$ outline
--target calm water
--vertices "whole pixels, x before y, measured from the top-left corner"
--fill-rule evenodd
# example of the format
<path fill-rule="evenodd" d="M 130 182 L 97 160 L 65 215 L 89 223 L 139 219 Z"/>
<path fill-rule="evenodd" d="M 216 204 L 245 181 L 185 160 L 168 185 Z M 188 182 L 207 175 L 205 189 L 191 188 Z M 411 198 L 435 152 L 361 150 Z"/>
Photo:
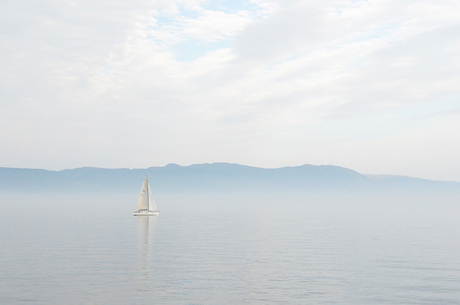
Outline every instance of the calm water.
<path fill-rule="evenodd" d="M 137 194 L 119 195 L 0 195 L 0 304 L 267 304 L 460 304 L 460 201 L 454 198 L 432 199 L 324 197 L 233 195 L 156 195 L 156 200 L 161 212 L 159 217 L 139 218 L 131 216 L 137 202 Z"/>

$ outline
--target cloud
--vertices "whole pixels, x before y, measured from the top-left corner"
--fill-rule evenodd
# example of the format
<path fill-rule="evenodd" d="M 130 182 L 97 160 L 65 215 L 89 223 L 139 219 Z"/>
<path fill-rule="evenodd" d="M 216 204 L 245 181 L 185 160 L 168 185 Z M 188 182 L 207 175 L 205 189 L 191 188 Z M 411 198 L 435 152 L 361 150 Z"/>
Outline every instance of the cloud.
<path fill-rule="evenodd" d="M 222 39 L 229 36 L 233 36 L 236 34 L 248 24 L 252 22 L 252 19 L 247 12 L 238 12 L 235 14 L 229 14 L 224 12 L 206 10 L 196 19 L 189 19 L 183 20 L 185 30 L 184 31 L 189 37 L 201 40 L 211 40 Z"/>

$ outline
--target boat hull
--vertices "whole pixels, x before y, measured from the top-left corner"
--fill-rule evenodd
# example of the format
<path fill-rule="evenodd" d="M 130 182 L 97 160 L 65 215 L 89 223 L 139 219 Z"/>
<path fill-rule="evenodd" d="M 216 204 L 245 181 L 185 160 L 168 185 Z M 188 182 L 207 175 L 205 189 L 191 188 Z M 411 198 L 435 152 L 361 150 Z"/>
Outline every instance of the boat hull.
<path fill-rule="evenodd" d="M 157 211 L 135 211 L 133 214 L 133 216 L 158 216 L 159 214 L 159 212 Z"/>

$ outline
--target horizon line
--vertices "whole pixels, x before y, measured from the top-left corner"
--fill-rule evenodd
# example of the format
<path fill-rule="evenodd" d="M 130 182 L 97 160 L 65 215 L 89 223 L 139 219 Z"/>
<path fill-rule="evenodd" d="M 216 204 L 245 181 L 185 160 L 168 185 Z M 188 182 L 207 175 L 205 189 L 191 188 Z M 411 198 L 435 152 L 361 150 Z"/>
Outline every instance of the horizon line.
<path fill-rule="evenodd" d="M 131 168 L 127 167 L 113 167 L 108 168 L 104 167 L 89 166 L 85 166 L 72 168 L 67 168 L 59 170 L 55 170 L 42 168 L 16 167 L 10 167 L 0 166 L 0 169 L 8 169 L 31 170 L 42 170 L 52 172 L 58 172 L 74 170 L 83 169 L 91 169 L 114 170 L 146 170 L 154 168 L 164 168 L 169 166 L 188 167 L 200 165 L 214 165 L 221 164 L 242 166 L 244 167 L 260 169 L 274 170 L 286 168 L 294 168 L 306 166 L 323 167 L 333 167 L 340 168 L 353 171 L 359 174 L 367 177 L 376 179 L 380 178 L 384 178 L 397 177 L 419 179 L 423 180 L 432 181 L 453 182 L 460 183 L 460 181 L 452 180 L 429 179 L 411 176 L 390 174 L 364 174 L 353 169 L 341 166 L 329 164 L 322 164 L 318 165 L 312 164 L 307 163 L 295 166 L 269 167 L 264 167 L 247 165 L 238 163 L 224 162 L 214 162 L 210 163 L 206 162 L 204 163 L 193 163 L 189 165 L 182 165 L 175 163 L 169 163 L 163 166 L 151 166 L 144 168 L 139 168 L 135 167 Z"/>

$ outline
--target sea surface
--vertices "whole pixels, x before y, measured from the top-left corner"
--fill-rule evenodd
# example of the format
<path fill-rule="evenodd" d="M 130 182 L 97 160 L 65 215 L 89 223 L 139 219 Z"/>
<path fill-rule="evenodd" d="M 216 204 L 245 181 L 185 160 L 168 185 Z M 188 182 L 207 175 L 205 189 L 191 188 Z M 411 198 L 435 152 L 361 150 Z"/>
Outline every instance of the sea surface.
<path fill-rule="evenodd" d="M 135 194 L 0 194 L 0 304 L 354 304 L 460 304 L 460 198 L 437 196 L 365 196 L 266 194 L 154 194 L 160 213 L 159 217 L 132 217 L 139 196 Z"/>

